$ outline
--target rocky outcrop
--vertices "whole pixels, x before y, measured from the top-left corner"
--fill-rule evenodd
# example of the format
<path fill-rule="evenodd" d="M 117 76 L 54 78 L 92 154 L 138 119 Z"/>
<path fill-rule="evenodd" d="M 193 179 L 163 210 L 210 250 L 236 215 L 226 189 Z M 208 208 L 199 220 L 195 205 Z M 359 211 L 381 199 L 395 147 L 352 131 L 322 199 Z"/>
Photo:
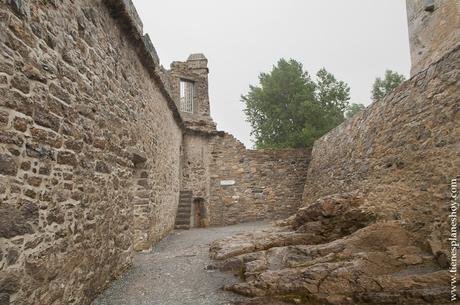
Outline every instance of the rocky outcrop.
<path fill-rule="evenodd" d="M 349 194 L 334 195 L 319 199 L 308 207 L 301 208 L 297 214 L 281 227 L 253 233 L 245 233 L 213 242 L 210 249 L 212 258 L 216 260 L 219 268 L 224 271 L 231 271 L 244 281 L 224 288 L 251 297 L 249 304 L 266 304 L 266 302 L 287 301 L 301 304 L 361 304 L 432 304 L 433 299 L 439 303 L 448 301 L 447 281 L 450 277 L 447 270 L 443 270 L 436 262 L 434 255 L 421 249 L 410 233 L 397 221 L 382 222 L 376 221 L 375 215 L 364 208 L 362 198 L 358 192 Z"/>
<path fill-rule="evenodd" d="M 281 302 L 301 304 L 449 304 L 450 300 L 449 248 L 447 244 L 450 225 L 448 216 L 450 181 L 456 174 L 460 159 L 458 154 L 460 127 L 458 110 L 460 53 L 458 47 L 438 62 L 406 82 L 384 99 L 375 103 L 363 112 L 335 129 L 316 142 L 313 148 L 304 194 L 304 205 L 291 217 L 262 232 L 238 235 L 211 243 L 210 254 L 222 271 L 231 271 L 240 278 L 239 282 L 224 288 L 249 297 L 247 304 L 275 304 Z"/>

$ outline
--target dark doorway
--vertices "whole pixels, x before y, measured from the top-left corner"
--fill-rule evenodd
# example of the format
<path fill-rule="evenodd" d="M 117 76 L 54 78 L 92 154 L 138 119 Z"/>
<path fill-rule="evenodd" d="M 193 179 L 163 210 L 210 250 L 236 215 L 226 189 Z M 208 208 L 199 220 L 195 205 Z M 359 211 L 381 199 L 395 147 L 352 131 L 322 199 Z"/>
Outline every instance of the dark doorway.
<path fill-rule="evenodd" d="M 205 210 L 204 199 L 202 198 L 195 198 L 193 201 L 193 227 L 205 227 L 206 209 Z"/>

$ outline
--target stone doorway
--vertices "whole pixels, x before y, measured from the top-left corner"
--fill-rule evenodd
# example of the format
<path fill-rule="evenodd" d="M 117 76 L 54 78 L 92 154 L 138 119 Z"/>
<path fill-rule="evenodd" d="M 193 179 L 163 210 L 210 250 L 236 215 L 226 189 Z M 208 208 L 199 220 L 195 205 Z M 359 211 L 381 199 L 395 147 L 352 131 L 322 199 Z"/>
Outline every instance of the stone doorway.
<path fill-rule="evenodd" d="M 192 226 L 195 227 L 202 228 L 200 227 L 205 227 L 205 221 L 206 215 L 205 202 L 203 198 L 197 197 L 199 198 L 194 198 L 192 206 Z"/>

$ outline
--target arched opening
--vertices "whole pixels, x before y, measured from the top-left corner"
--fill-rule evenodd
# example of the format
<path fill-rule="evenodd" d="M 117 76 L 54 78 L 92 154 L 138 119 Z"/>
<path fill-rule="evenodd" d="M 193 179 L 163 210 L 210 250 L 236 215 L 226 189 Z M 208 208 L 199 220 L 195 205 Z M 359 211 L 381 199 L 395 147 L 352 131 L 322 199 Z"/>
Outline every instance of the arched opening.
<path fill-rule="evenodd" d="M 203 198 L 197 197 L 199 198 L 194 198 L 192 208 L 192 223 L 193 227 L 205 227 L 206 210 L 205 206 L 205 202 Z"/>

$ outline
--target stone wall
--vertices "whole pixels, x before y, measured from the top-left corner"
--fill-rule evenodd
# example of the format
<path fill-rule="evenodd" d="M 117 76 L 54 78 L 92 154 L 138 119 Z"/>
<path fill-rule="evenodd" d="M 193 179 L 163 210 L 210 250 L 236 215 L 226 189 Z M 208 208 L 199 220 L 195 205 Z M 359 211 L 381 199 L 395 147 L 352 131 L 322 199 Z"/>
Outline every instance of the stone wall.
<path fill-rule="evenodd" d="M 210 111 L 208 87 L 208 75 L 209 71 L 207 67 L 207 58 L 202 54 L 193 54 L 184 62 L 176 61 L 171 64 L 171 69 L 166 72 L 171 94 L 176 103 L 178 108 L 180 109 L 180 84 L 181 80 L 191 81 L 194 85 L 193 108 L 193 112 L 192 113 L 181 111 L 181 115 L 187 128 L 206 132 L 215 131 L 216 127 L 210 115 Z"/>
<path fill-rule="evenodd" d="M 209 202 L 210 184 L 210 170 L 209 165 L 210 161 L 209 142 L 210 136 L 207 136 L 191 132 L 184 135 L 182 163 L 182 174 L 181 189 L 184 190 L 192 191 L 193 195 L 193 198 L 202 198 L 205 202 Z M 208 223 L 207 219 L 204 223 Z"/>
<path fill-rule="evenodd" d="M 182 137 L 180 117 L 174 104 L 155 73 L 158 60 L 148 39 L 142 35 L 142 23 L 138 21 L 128 1 L 79 0 L 68 1 L 2 1 L 0 6 L 0 299 L 13 305 L 50 304 L 88 304 L 96 293 L 132 262 L 133 248 L 144 249 L 163 236 L 173 227 L 180 185 L 179 154 Z"/>
<path fill-rule="evenodd" d="M 412 64 L 411 75 L 414 75 L 422 70 L 427 68 L 431 63 L 435 62 L 452 49 L 460 40 L 460 2 L 457 0 L 406 0 L 407 11 Z"/>
<path fill-rule="evenodd" d="M 450 203 L 450 180 L 459 175 L 460 161 L 460 106 L 459 101 L 460 57 L 459 46 L 438 62 L 411 78 L 383 99 L 374 103 L 363 111 L 330 132 L 314 144 L 304 195 L 304 203 L 308 204 L 325 195 L 356 191 L 363 192 L 366 203 L 381 219 L 400 220 L 426 248 L 437 254 L 441 248 L 447 249 L 447 235 L 450 231 L 447 225 Z"/>
<path fill-rule="evenodd" d="M 211 225 L 226 225 L 249 221 L 269 219 L 278 219 L 286 217 L 295 212 L 300 205 L 311 151 L 300 149 L 270 150 L 246 150 L 243 144 L 227 133 L 220 133 L 211 140 L 211 159 L 210 170 L 211 174 L 210 189 L 209 215 Z M 230 185 L 220 185 L 225 179 Z"/>

